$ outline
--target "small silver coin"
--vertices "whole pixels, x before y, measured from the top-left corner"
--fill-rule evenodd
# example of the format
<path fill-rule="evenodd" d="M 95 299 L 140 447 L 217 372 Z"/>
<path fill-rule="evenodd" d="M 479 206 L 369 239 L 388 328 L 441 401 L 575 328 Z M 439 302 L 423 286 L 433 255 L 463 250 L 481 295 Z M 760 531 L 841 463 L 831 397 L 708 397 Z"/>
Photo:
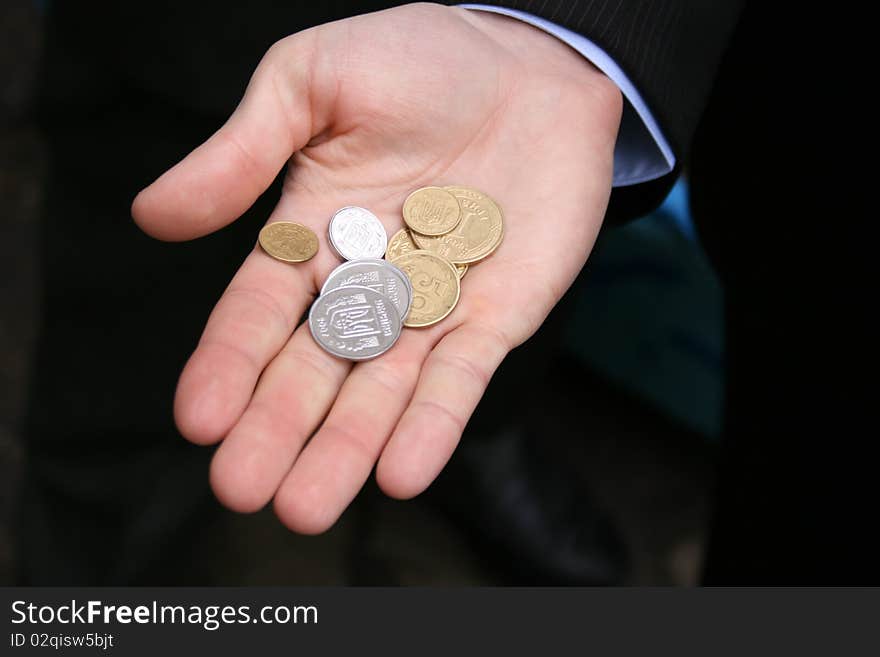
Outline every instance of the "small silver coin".
<path fill-rule="evenodd" d="M 382 258 L 387 247 L 387 234 L 380 220 L 371 212 L 365 208 L 354 206 L 347 206 L 337 211 L 331 219 L 329 227 L 329 240 L 332 246 L 343 259 L 350 260 L 365 258 Z"/>
<path fill-rule="evenodd" d="M 413 297 L 411 284 L 408 276 L 393 264 L 385 260 L 369 258 L 350 261 L 339 265 L 328 277 L 321 290 L 322 295 L 332 289 L 343 287 L 358 286 L 368 287 L 386 296 L 394 302 L 402 321 L 407 317 Z"/>
<path fill-rule="evenodd" d="M 309 313 L 309 324 L 311 333 L 318 344 L 329 353 L 342 358 L 359 361 L 373 358 L 385 352 L 392 347 L 401 334 L 402 322 L 394 302 L 387 297 L 368 287 L 351 286 L 329 290 L 314 302 Z"/>

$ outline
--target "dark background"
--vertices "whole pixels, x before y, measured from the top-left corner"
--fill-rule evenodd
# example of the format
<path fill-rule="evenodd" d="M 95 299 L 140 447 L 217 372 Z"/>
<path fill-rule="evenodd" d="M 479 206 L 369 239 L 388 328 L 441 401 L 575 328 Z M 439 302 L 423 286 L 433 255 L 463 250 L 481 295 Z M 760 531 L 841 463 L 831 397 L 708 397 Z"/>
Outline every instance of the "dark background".
<path fill-rule="evenodd" d="M 509 584 L 523 581 L 472 533 L 448 517 L 430 494 L 409 503 L 396 502 L 381 496 L 372 481 L 334 529 L 318 538 L 292 535 L 266 510 L 252 516 L 239 516 L 221 509 L 207 491 L 207 449 L 190 448 L 182 444 L 152 457 L 157 480 L 173 490 L 176 476 L 189 498 L 167 498 L 168 521 L 180 523 L 166 543 L 151 545 L 147 555 L 140 544 L 121 541 L 99 544 L 108 559 L 121 563 L 111 575 L 82 573 L 73 578 L 77 583 L 313 584 Z M 690 585 L 699 581 L 715 479 L 716 446 L 709 436 L 639 395 L 616 384 L 560 341 L 546 380 L 535 386 L 537 421 L 545 427 L 547 457 L 573 464 L 577 477 L 618 527 L 632 560 L 625 583 Z M 31 574 L 55 553 L 76 550 L 76 533 L 103 526 L 101 503 L 85 524 L 45 533 L 52 538 L 37 549 L 21 538 L 22 513 L 28 513 L 31 494 L 23 475 L 27 448 L 23 429 L 35 368 L 61 387 L 88 375 L 36 359 L 35 348 L 47 315 L 41 304 L 45 251 L 39 247 L 47 204 L 45 195 L 51 162 L 44 132 L 46 117 L 39 123 L 34 115 L 34 91 L 44 33 L 42 17 L 34 2 L 9 0 L 0 5 L 0 337 L 0 583 L 21 582 L 24 549 Z M 176 247 L 165 250 L 158 245 L 149 247 L 158 267 L 196 261 L 220 282 L 236 262 L 211 263 L 209 247 Z M 170 423 L 174 376 L 169 374 L 166 390 L 158 390 L 147 408 L 161 423 Z M 133 228 L 119 215 L 119 233 L 108 231 L 95 236 L 94 252 L 111 252 Z M 93 303 L 124 305 L 109 286 L 104 291 L 99 271 L 92 282 Z M 111 460 L 94 462 L 87 475 L 99 479 L 116 477 Z M 240 229 L 242 251 L 249 249 L 259 217 Z M 204 136 L 202 123 L 187 133 L 186 121 L 174 128 L 194 144 Z M 96 359 L 118 360 L 115 343 L 108 339 L 106 352 Z M 86 328 L 90 320 L 87 302 L 76 319 Z M 180 326 L 194 342 L 198 326 Z M 62 135 L 66 127 L 58 120 L 50 126 Z M 77 263 L 75 270 L 90 271 L 89 261 Z M 126 379 L 113 381 L 114 390 L 126 388 Z M 214 297 L 198 298 L 207 311 Z M 662 310 L 647 308 L 647 320 Z M 107 196 L 127 194 L 127 190 L 111 190 Z M 82 405 L 87 427 L 90 406 Z M 149 348 L 162 349 L 161 337 Z M 97 184 L 113 185 L 113 176 Z M 50 417 L 55 409 L 41 409 Z M 103 560 L 99 553 L 88 561 Z"/>

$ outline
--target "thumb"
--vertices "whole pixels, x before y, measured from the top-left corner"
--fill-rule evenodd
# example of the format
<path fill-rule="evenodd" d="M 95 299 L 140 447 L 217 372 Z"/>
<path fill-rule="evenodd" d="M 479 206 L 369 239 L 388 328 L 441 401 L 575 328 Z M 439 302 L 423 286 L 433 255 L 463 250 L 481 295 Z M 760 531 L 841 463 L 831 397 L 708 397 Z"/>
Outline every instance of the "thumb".
<path fill-rule="evenodd" d="M 270 185 L 292 154 L 306 145 L 315 130 L 311 109 L 309 80 L 314 50 L 313 30 L 280 40 L 268 50 L 252 76 L 242 100 L 228 121 L 209 139 L 136 196 L 132 205 L 132 216 L 140 228 L 154 237 L 164 240 L 187 240 L 210 233 L 230 223 L 243 214 Z"/>

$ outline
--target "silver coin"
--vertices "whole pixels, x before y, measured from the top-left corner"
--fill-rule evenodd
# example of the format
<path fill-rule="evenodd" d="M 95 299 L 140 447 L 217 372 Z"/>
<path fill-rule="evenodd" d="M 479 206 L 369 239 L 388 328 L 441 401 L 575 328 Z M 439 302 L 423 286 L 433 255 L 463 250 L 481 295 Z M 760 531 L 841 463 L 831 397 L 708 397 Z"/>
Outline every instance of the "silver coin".
<path fill-rule="evenodd" d="M 368 287 L 352 286 L 329 290 L 314 302 L 309 313 L 309 324 L 311 333 L 318 344 L 332 355 L 351 360 L 367 360 L 380 355 L 392 347 L 401 334 L 402 322 L 394 302 L 385 296 Z"/>
<path fill-rule="evenodd" d="M 387 247 L 387 234 L 380 220 L 371 212 L 367 209 L 355 206 L 347 206 L 337 211 L 332 217 L 329 227 L 329 239 L 332 246 L 343 259 L 350 260 L 365 258 L 382 258 Z"/>
<path fill-rule="evenodd" d="M 329 290 L 342 287 L 357 286 L 368 287 L 386 296 L 393 301 L 403 321 L 408 315 L 413 296 L 411 284 L 408 276 L 393 264 L 385 260 L 369 258 L 350 261 L 339 265 L 328 277 L 321 290 L 321 294 L 325 294 Z"/>

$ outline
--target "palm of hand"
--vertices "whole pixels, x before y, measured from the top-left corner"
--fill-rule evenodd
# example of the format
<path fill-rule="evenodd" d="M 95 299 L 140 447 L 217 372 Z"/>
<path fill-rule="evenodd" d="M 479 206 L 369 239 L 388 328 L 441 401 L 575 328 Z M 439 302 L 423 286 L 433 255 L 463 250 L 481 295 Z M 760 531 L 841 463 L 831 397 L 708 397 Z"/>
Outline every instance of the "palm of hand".
<path fill-rule="evenodd" d="M 266 187 L 293 152 L 282 195 L 270 220 L 294 220 L 312 227 L 322 244 L 313 260 L 293 267 L 274 261 L 257 248 L 246 260 L 211 315 L 199 345 L 180 378 L 175 408 L 179 428 L 194 443 L 222 442 L 212 462 L 211 481 L 220 500 L 237 510 L 256 510 L 274 497 L 278 517 L 296 531 L 315 532 L 328 528 L 357 493 L 376 463 L 379 483 L 391 496 L 408 497 L 421 492 L 445 465 L 492 374 L 507 352 L 533 334 L 582 266 L 598 231 L 610 187 L 611 157 L 620 109 L 619 95 L 575 53 L 535 29 L 508 19 L 434 6 L 408 6 L 322 26 L 275 44 L 259 67 L 238 110 L 223 129 L 139 196 L 132 211 L 140 225 L 159 238 L 182 239 L 209 232 L 238 217 Z M 463 283 L 461 300 L 451 316 L 429 329 L 406 330 L 396 346 L 378 359 L 352 366 L 323 352 L 297 322 L 337 261 L 325 238 L 328 218 L 341 205 L 361 205 L 378 214 L 390 236 L 401 227 L 400 206 L 410 190 L 429 184 L 463 184 L 483 190 L 499 201 L 505 216 L 505 240 L 493 256 L 474 266 Z M 526 59 L 514 46 L 530 48 Z"/>

